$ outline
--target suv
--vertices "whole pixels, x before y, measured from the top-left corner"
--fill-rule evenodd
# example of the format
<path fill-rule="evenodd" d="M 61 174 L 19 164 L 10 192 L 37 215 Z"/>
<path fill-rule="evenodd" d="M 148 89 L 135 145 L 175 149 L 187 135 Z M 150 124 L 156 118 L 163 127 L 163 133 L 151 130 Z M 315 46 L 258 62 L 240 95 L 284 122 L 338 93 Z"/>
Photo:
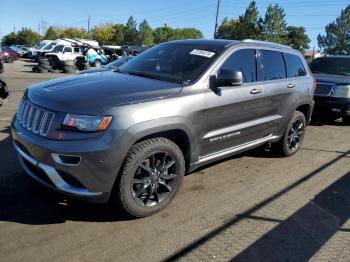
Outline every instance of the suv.
<path fill-rule="evenodd" d="M 341 117 L 344 124 L 350 125 L 350 56 L 332 56 L 328 57 L 316 58 L 311 64 L 310 67 L 317 81 L 317 86 L 315 92 L 315 113 L 320 117 L 325 117 L 331 120 Z"/>
<path fill-rule="evenodd" d="M 190 172 L 205 164 L 269 143 L 284 156 L 290 156 L 297 152 L 303 141 L 305 131 L 313 109 L 313 90 L 314 80 L 304 59 L 300 53 L 286 46 L 266 42 L 247 40 L 243 41 L 223 40 L 182 40 L 160 44 L 147 50 L 115 70 L 91 74 L 76 75 L 33 85 L 27 89 L 12 122 L 13 141 L 22 166 L 29 175 L 47 186 L 62 192 L 93 201 L 104 202 L 114 200 L 128 213 L 138 218 L 153 214 L 168 205 L 180 188 L 185 173 Z"/>

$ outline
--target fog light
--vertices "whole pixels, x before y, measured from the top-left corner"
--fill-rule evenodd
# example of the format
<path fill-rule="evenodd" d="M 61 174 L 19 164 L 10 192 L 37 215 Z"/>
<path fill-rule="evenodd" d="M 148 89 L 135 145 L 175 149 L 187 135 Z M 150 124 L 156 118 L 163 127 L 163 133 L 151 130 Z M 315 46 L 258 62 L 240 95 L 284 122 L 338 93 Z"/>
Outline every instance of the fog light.
<path fill-rule="evenodd" d="M 81 158 L 80 156 L 72 155 L 68 155 L 62 154 L 52 153 L 52 157 L 55 162 L 63 165 L 72 166 L 76 166 L 80 164 Z"/>

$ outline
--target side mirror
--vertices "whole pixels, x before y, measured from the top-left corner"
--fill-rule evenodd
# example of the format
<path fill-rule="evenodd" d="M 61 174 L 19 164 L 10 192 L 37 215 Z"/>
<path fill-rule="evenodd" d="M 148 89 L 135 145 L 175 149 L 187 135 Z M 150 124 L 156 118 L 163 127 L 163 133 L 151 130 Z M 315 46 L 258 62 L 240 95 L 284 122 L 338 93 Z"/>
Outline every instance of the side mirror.
<path fill-rule="evenodd" d="M 226 69 L 221 69 L 218 74 L 217 79 L 217 85 L 220 86 L 237 86 L 242 85 L 243 81 L 243 75 L 241 71 L 232 70 Z"/>

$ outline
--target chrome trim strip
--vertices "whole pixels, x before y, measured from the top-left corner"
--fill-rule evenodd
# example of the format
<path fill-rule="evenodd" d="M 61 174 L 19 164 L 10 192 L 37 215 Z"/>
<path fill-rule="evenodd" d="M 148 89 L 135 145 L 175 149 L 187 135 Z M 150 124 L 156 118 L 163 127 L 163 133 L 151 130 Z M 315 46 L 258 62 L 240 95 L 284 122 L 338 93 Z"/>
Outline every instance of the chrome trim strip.
<path fill-rule="evenodd" d="M 22 158 L 26 159 L 29 162 L 35 166 L 43 170 L 48 177 L 53 183 L 56 187 L 57 190 L 67 193 L 79 196 L 98 196 L 103 194 L 103 192 L 91 192 L 84 188 L 80 188 L 72 186 L 65 182 L 56 170 L 56 169 L 50 166 L 39 162 L 28 155 L 17 146 L 14 141 L 13 144 L 16 150 Z M 32 172 L 28 169 L 22 159 L 20 162 L 25 171 L 32 177 L 36 180 L 49 187 L 54 188 L 44 181 L 39 178 Z"/>
<path fill-rule="evenodd" d="M 248 122 L 227 127 L 212 131 L 206 134 L 203 138 L 204 139 L 222 135 L 226 133 L 234 132 L 247 128 L 265 123 L 266 123 L 277 120 L 282 118 L 282 116 L 280 115 L 273 115 L 271 116 L 270 116 L 262 118 Z"/>
<path fill-rule="evenodd" d="M 271 135 L 268 136 L 254 141 L 250 142 L 237 146 L 233 147 L 220 151 L 208 155 L 202 156 L 200 156 L 198 161 L 195 164 L 203 163 L 204 162 L 227 155 L 233 154 L 233 153 L 241 151 L 247 149 L 251 147 L 257 146 L 261 144 L 263 144 L 271 140 L 278 138 L 278 136 L 275 136 L 271 134 Z"/>

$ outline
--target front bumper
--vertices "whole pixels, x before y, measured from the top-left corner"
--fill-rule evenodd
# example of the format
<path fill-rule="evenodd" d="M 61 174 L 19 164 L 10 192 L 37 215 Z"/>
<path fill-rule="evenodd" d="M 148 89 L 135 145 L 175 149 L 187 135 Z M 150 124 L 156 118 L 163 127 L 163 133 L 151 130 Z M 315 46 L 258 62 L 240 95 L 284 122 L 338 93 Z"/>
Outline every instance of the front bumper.
<path fill-rule="evenodd" d="M 20 126 L 17 121 L 13 120 L 11 125 L 12 129 L 13 144 L 18 154 L 20 163 L 24 170 L 33 178 L 46 186 L 61 192 L 75 197 L 94 202 L 107 202 L 120 168 L 129 147 L 123 143 L 128 139 L 121 139 L 127 135 L 122 132 L 112 131 L 107 132 L 97 139 L 77 140 L 64 141 L 50 140 L 30 132 Z M 57 158 L 57 154 L 67 156 L 74 156 L 79 157 L 79 162 L 73 164 L 60 161 Z"/>
<path fill-rule="evenodd" d="M 346 98 L 325 97 L 319 97 L 315 96 L 314 101 L 315 99 L 315 107 L 314 112 L 317 114 L 338 115 L 336 116 L 350 116 L 350 99 Z"/>

